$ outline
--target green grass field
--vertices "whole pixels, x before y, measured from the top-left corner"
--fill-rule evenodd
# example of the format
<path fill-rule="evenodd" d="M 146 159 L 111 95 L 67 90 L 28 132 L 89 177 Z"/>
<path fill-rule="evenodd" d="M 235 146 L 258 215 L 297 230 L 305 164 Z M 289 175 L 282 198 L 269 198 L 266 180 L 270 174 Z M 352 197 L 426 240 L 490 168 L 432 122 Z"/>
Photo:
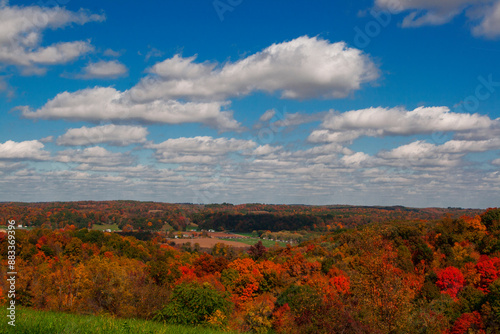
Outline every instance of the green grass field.
<path fill-rule="evenodd" d="M 250 245 L 255 245 L 258 241 L 262 241 L 263 245 L 266 247 L 271 247 L 275 245 L 277 241 L 265 240 L 261 240 L 263 239 L 248 237 L 250 238 L 244 239 L 234 239 L 220 238 L 218 239 L 230 241 L 235 241 Z M 280 247 L 285 247 L 287 243 L 283 242 L 277 242 Z M 247 235 L 242 233 L 237 233 L 241 235 Z"/>
<path fill-rule="evenodd" d="M 93 224 L 92 229 L 95 230 L 103 231 L 109 229 L 112 231 L 120 231 L 117 224 L 103 224 L 101 225 L 97 224 Z"/>
<path fill-rule="evenodd" d="M 39 311 L 26 308 L 16 308 L 16 316 L 15 327 L 8 325 L 9 318 L 4 316 L 0 323 L 0 333 L 45 334 L 112 334 L 116 333 L 121 334 L 158 334 L 231 334 L 235 334 L 235 332 L 230 332 L 201 327 L 189 327 L 166 325 L 156 322 L 143 320 L 129 319 L 117 319 L 107 316 L 89 316 L 69 314 L 58 312 Z"/>
<path fill-rule="evenodd" d="M 249 237 L 253 237 L 252 234 L 253 233 L 245 232 L 241 232 L 243 233 L 237 232 L 232 232 L 235 234 L 244 236 Z"/>
<path fill-rule="evenodd" d="M 169 223 L 165 223 L 160 230 L 163 231 L 168 231 L 173 230 L 173 228 Z"/>

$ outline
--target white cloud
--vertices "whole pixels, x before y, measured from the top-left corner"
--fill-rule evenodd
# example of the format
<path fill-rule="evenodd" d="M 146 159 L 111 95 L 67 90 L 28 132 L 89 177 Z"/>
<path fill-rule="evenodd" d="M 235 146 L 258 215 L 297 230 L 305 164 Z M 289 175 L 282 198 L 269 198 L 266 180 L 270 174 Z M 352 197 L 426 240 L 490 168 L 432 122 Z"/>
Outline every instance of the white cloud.
<path fill-rule="evenodd" d="M 80 128 L 69 129 L 66 133 L 57 138 L 56 144 L 65 146 L 86 145 L 92 145 L 102 143 L 106 143 L 117 146 L 125 146 L 137 143 L 144 143 L 148 134 L 147 128 L 136 126 L 123 126 L 111 124 L 89 128 L 84 126 Z"/>
<path fill-rule="evenodd" d="M 479 152 L 483 152 L 491 150 L 496 150 L 500 149 L 500 138 L 491 138 L 487 140 L 472 141 L 462 140 L 451 140 L 445 143 L 438 147 L 440 151 L 450 153 L 460 153 Z"/>
<path fill-rule="evenodd" d="M 87 42 L 79 41 L 74 42 L 67 42 L 54 44 L 50 46 L 43 48 L 38 49 L 30 53 L 27 58 L 28 62 L 32 63 L 36 63 L 44 65 L 52 65 L 64 63 L 73 60 L 77 58 L 81 55 L 88 52 L 93 51 L 94 48 Z"/>
<path fill-rule="evenodd" d="M 276 112 L 274 109 L 269 109 L 271 110 L 267 110 L 259 119 L 259 122 L 266 122 L 270 120 L 275 116 Z"/>
<path fill-rule="evenodd" d="M 364 163 L 372 158 L 368 155 L 362 152 L 358 152 L 351 155 L 346 155 L 341 158 L 342 163 L 349 167 L 355 167 L 357 168 L 362 167 L 363 163 Z"/>
<path fill-rule="evenodd" d="M 6 80 L 9 77 L 4 76 L 0 76 L 0 93 L 4 93 L 7 98 L 11 98 L 15 96 L 15 91 Z"/>
<path fill-rule="evenodd" d="M 72 12 L 60 7 L 44 8 L 36 6 L 23 7 L 17 6 L 5 6 L 0 8 L 0 63 L 22 67 L 24 74 L 43 74 L 44 70 L 38 65 L 50 65 L 66 63 L 73 60 L 86 53 L 91 52 L 94 48 L 88 41 L 63 42 L 50 45 L 45 47 L 41 46 L 42 32 L 47 29 L 54 29 L 61 28 L 73 23 L 80 24 L 95 21 L 102 21 L 106 18 L 102 15 L 91 14 L 83 10 Z"/>
<path fill-rule="evenodd" d="M 149 61 L 150 59 L 151 58 L 164 56 L 162 55 L 165 53 L 153 47 L 149 47 L 149 51 L 146 53 L 145 57 L 145 61 Z M 140 52 L 137 53 L 140 55 L 142 55 L 142 53 Z"/>
<path fill-rule="evenodd" d="M 497 1 L 493 6 L 488 8 L 484 10 L 484 16 L 482 20 L 478 25 L 474 27 L 472 31 L 474 35 L 479 36 L 483 36 L 487 38 L 496 38 L 500 36 L 500 1 Z"/>
<path fill-rule="evenodd" d="M 273 45 L 258 53 L 233 63 L 228 63 L 217 69 L 215 64 L 202 64 L 194 63 L 194 57 L 184 58 L 177 55 L 153 66 L 150 70 L 151 74 L 130 90 L 121 92 L 112 87 L 97 87 L 80 90 L 72 93 L 62 92 L 36 111 L 26 106 L 18 107 L 25 118 L 60 119 L 97 122 L 104 121 L 135 121 L 147 123 L 164 123 L 169 124 L 192 123 L 202 123 L 222 131 L 241 130 L 240 124 L 233 117 L 231 111 L 223 110 L 230 102 L 222 102 L 222 98 L 248 94 L 254 91 L 281 92 L 283 97 L 292 98 L 331 97 L 337 98 L 346 96 L 359 88 L 362 83 L 372 81 L 378 77 L 378 70 L 370 59 L 359 50 L 347 47 L 344 43 L 333 43 L 323 40 L 304 36 L 291 41 Z M 109 70 L 120 63 L 114 61 L 88 64 L 83 77 L 105 77 L 122 73 L 124 69 Z M 319 119 L 318 115 L 297 114 L 287 114 L 283 125 L 295 125 Z"/>
<path fill-rule="evenodd" d="M 452 156 L 440 150 L 438 146 L 424 141 L 417 141 L 395 148 L 389 151 L 385 151 L 379 152 L 377 156 L 389 162 L 389 164 L 413 166 L 440 166 L 444 165 L 449 166 L 458 164 L 460 156 Z"/>
<path fill-rule="evenodd" d="M 89 79 L 112 79 L 120 77 L 127 75 L 128 71 L 127 67 L 115 59 L 111 61 L 101 61 L 94 63 L 90 63 L 83 69 L 83 73 L 77 76 L 78 78 Z"/>
<path fill-rule="evenodd" d="M 198 103 L 194 102 L 181 103 L 175 100 L 158 100 L 143 104 L 130 101 L 127 91 L 122 93 L 111 87 L 96 87 L 77 91 L 73 93 L 65 92 L 59 94 L 38 110 L 33 111 L 26 107 L 20 107 L 23 117 L 34 119 L 38 118 L 45 119 L 64 119 L 68 120 L 97 122 L 102 121 L 135 121 L 147 123 L 157 123 L 174 124 L 199 122 L 223 131 L 239 129 L 239 123 L 233 119 L 232 112 L 220 110 L 227 103 L 217 102 Z"/>
<path fill-rule="evenodd" d="M 40 142 L 45 143 L 53 142 L 54 138 L 54 136 L 49 136 L 39 139 Z"/>
<path fill-rule="evenodd" d="M 145 147 L 155 150 L 155 156 L 158 161 L 166 163 L 192 163 L 211 164 L 220 162 L 220 159 L 230 153 L 249 150 L 255 147 L 256 143 L 252 141 L 246 140 L 219 138 L 215 138 L 208 136 L 196 136 L 198 137 L 187 138 L 185 137 L 170 139 L 158 144 L 149 143 Z"/>
<path fill-rule="evenodd" d="M 491 164 L 495 165 L 499 165 L 500 167 L 500 159 L 496 159 L 492 161 Z"/>
<path fill-rule="evenodd" d="M 84 150 L 66 150 L 57 152 L 56 161 L 66 163 L 76 163 L 103 166 L 127 166 L 132 164 L 136 159 L 128 154 L 120 153 L 115 153 L 98 146 L 96 146 L 83 149 Z"/>
<path fill-rule="evenodd" d="M 476 36 L 482 36 L 488 38 L 494 38 L 500 36 L 500 1 L 496 0 L 442 0 L 438 1 L 428 0 L 414 0 L 410 1 L 404 0 L 375 0 L 375 5 L 380 8 L 388 10 L 393 13 L 409 12 L 402 22 L 402 27 L 416 27 L 428 25 L 441 25 L 449 22 L 454 18 L 465 11 L 470 20 L 475 24 L 472 29 L 472 33 Z"/>
<path fill-rule="evenodd" d="M 319 121 L 323 119 L 326 113 L 322 112 L 310 114 L 306 114 L 298 112 L 296 113 L 285 113 L 283 119 L 278 120 L 272 124 L 279 127 L 297 126 L 298 125 Z"/>
<path fill-rule="evenodd" d="M 380 135 L 380 132 L 376 130 L 362 130 L 364 131 L 354 130 L 340 131 L 336 132 L 326 129 L 319 129 L 313 131 L 309 136 L 307 140 L 312 143 L 333 143 L 337 142 L 340 143 L 347 142 L 351 142 L 356 139 L 364 135 L 369 136 L 375 137 Z"/>
<path fill-rule="evenodd" d="M 265 112 L 253 126 L 254 129 L 258 129 L 267 128 L 273 132 L 279 132 L 281 127 L 295 127 L 299 125 L 323 120 L 326 113 L 322 112 L 308 114 L 299 112 L 293 113 L 288 113 L 286 112 L 282 113 L 272 109 Z"/>
<path fill-rule="evenodd" d="M 264 144 L 266 145 L 261 145 L 254 149 L 251 153 L 251 155 L 256 156 L 269 155 L 269 154 L 277 152 L 283 149 L 283 147 L 281 146 L 272 146 L 268 144 Z"/>
<path fill-rule="evenodd" d="M 491 126 L 487 128 L 474 130 L 469 132 L 458 133 L 454 136 L 458 139 L 471 140 L 483 140 L 491 138 L 496 138 L 500 137 L 500 119 L 496 119 L 492 121 Z"/>
<path fill-rule="evenodd" d="M 425 167 L 440 166 L 445 167 L 456 166 L 463 162 L 461 159 L 465 154 L 475 152 L 482 152 L 500 149 L 500 138 L 494 138 L 487 140 L 476 141 L 456 140 L 451 140 L 441 145 L 436 145 L 420 140 L 396 148 L 389 151 L 385 151 L 379 152 L 377 156 L 386 161 L 381 163 L 382 165 L 387 162 L 391 165 L 416 166 Z"/>
<path fill-rule="evenodd" d="M 0 161 L 0 175 L 10 173 L 14 171 L 18 170 L 26 166 L 25 165 L 24 163 L 16 162 L 10 162 Z"/>
<path fill-rule="evenodd" d="M 303 157 L 308 158 L 325 155 L 330 155 L 338 153 L 341 153 L 346 155 L 350 155 L 354 153 L 354 152 L 347 148 L 337 143 L 328 143 L 330 144 L 321 145 L 310 148 L 305 150 L 301 150 L 293 152 L 293 156 L 302 158 Z"/>
<path fill-rule="evenodd" d="M 452 132 L 465 133 L 480 130 L 486 130 L 497 124 L 498 120 L 492 120 L 487 116 L 477 114 L 451 113 L 447 107 L 418 107 L 410 112 L 400 107 L 390 109 L 379 107 L 358 110 L 354 110 L 342 113 L 334 112 L 328 113 L 321 124 L 321 128 L 313 131 L 307 140 L 311 142 L 349 142 L 361 136 L 368 136 L 375 137 L 379 136 L 428 134 L 434 132 Z"/>
<path fill-rule="evenodd" d="M 121 56 L 122 52 L 116 51 L 109 48 L 107 49 L 103 52 L 104 57 L 105 56 L 112 57 L 117 57 Z"/>
<path fill-rule="evenodd" d="M 410 1 L 404 0 L 375 0 L 375 4 L 380 8 L 389 9 L 395 13 L 406 11 L 411 11 L 403 20 L 403 27 L 416 27 L 426 25 L 440 25 L 448 22 L 470 5 L 481 4 L 492 0 L 442 0 L 438 1 L 422 0 L 414 0 Z"/>
<path fill-rule="evenodd" d="M 500 192 L 500 180 L 498 172 L 487 169 L 475 168 L 471 162 L 461 163 L 463 152 L 497 147 L 494 140 L 488 143 L 453 143 L 440 145 L 418 142 L 405 145 L 384 157 L 380 155 L 371 156 L 362 152 L 352 152 L 336 143 L 314 147 L 307 150 L 291 151 L 269 145 L 258 146 L 250 141 L 237 141 L 226 138 L 199 137 L 195 138 L 177 138 L 160 144 L 147 143 L 151 146 L 162 145 L 158 150 L 158 154 L 167 153 L 166 163 L 180 163 L 179 167 L 165 165 L 160 169 L 155 165 L 148 166 L 137 164 L 129 154 L 114 153 L 98 147 L 84 150 L 66 150 L 58 153 L 50 160 L 68 162 L 65 170 L 58 169 L 47 172 L 19 164 L 7 166 L 11 161 L 0 162 L 0 188 L 9 190 L 0 200 L 25 200 L 37 201 L 41 195 L 45 200 L 115 199 L 119 198 L 173 202 L 275 202 L 278 197 L 280 202 L 316 204 L 351 203 L 374 205 L 448 206 L 487 207 L 493 205 Z M 248 152 L 261 154 L 248 159 Z"/>
<path fill-rule="evenodd" d="M 11 140 L 9 140 L 4 143 L 0 143 L 0 160 L 4 159 L 21 160 L 48 160 L 51 154 L 47 151 L 43 150 L 44 144 L 39 141 L 35 140 L 19 142 L 15 142 Z"/>
<path fill-rule="evenodd" d="M 184 58 L 178 55 L 157 64 L 150 69 L 151 74 L 131 90 L 132 98 L 138 101 L 151 101 L 159 98 L 176 99 L 180 98 L 193 99 L 225 99 L 230 97 L 247 95 L 255 91 L 262 91 L 270 93 L 279 92 L 283 98 L 302 99 L 321 97 L 328 98 L 342 98 L 359 89 L 362 84 L 377 79 L 379 75 L 378 69 L 368 56 L 358 49 L 350 48 L 343 42 L 334 43 L 314 37 L 303 36 L 291 41 L 272 45 L 262 51 L 232 63 L 228 62 L 222 66 L 212 63 L 195 63 L 195 57 Z"/>

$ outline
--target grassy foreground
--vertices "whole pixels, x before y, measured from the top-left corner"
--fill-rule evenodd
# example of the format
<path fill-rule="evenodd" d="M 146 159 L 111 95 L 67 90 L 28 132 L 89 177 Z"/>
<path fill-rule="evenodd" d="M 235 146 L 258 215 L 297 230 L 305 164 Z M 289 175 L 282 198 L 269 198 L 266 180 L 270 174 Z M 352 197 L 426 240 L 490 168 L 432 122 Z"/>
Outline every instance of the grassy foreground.
<path fill-rule="evenodd" d="M 16 316 L 15 327 L 8 325 L 9 318 L 3 316 L 0 325 L 0 333 L 50 334 L 109 334 L 113 333 L 126 334 L 130 333 L 137 334 L 145 333 L 150 334 L 214 334 L 231 333 L 218 330 L 200 327 L 189 327 L 166 325 L 156 322 L 143 320 L 129 319 L 117 319 L 107 316 L 92 316 L 69 314 L 59 312 L 39 311 L 26 308 L 16 308 Z M 7 311 L 2 306 L 4 315 Z"/>

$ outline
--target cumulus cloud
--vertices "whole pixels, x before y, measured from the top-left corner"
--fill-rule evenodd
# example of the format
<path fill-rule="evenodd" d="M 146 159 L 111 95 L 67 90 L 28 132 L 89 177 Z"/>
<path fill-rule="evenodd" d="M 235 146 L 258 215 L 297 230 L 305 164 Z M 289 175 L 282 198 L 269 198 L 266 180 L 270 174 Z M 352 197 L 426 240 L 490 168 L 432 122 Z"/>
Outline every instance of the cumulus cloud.
<path fill-rule="evenodd" d="M 120 153 L 115 153 L 98 146 L 96 146 L 83 149 L 84 150 L 66 150 L 58 152 L 55 160 L 59 162 L 68 163 L 76 163 L 101 166 L 126 166 L 132 164 L 136 159 L 128 154 Z"/>
<path fill-rule="evenodd" d="M 316 204 L 355 202 L 376 205 L 398 203 L 417 206 L 491 206 L 498 195 L 500 181 L 499 174 L 490 168 L 475 168 L 474 162 L 462 158 L 465 152 L 476 152 L 499 147 L 498 140 L 482 141 L 453 141 L 440 145 L 418 141 L 371 156 L 363 152 L 353 152 L 336 143 L 316 146 L 309 149 L 294 151 L 278 146 L 264 145 L 260 146 L 250 141 L 225 138 L 196 137 L 173 139 L 157 144 L 147 142 L 146 146 L 155 151 L 158 159 L 167 164 L 158 169 L 158 164 L 147 166 L 138 164 L 129 154 L 116 153 L 97 147 L 81 150 L 68 150 L 56 153 L 50 160 L 68 163 L 65 170 L 41 171 L 31 167 L 27 169 L 18 162 L 13 166 L 10 161 L 0 161 L 0 188 L 11 190 L 2 200 L 37 200 L 37 196 L 42 196 L 46 199 L 59 200 L 90 198 L 97 199 L 122 198 L 178 202 L 182 201 L 211 203 L 224 201 L 235 202 L 275 201 L 277 195 L 282 201 L 293 203 L 298 202 Z M 78 196 L 74 191 L 75 187 L 79 189 Z"/>
<path fill-rule="evenodd" d="M 344 42 L 333 43 L 314 37 L 303 36 L 291 41 L 271 45 L 262 51 L 235 62 L 230 62 L 220 65 L 213 63 L 195 63 L 196 56 L 184 58 L 178 55 L 157 64 L 150 68 L 150 74 L 131 90 L 132 99 L 143 102 L 160 98 L 175 99 L 225 99 L 230 97 L 247 95 L 256 91 L 262 91 L 270 93 L 279 92 L 283 98 L 296 99 L 318 98 L 342 98 L 359 89 L 363 83 L 370 82 L 378 78 L 379 70 L 368 56 L 358 49 L 347 47 Z"/>
<path fill-rule="evenodd" d="M 428 25 L 441 25 L 449 22 L 454 18 L 465 11 L 467 15 L 474 23 L 472 30 L 473 35 L 491 38 L 500 36 L 500 1 L 496 0 L 443 0 L 439 1 L 423 0 L 414 0 L 410 1 L 404 0 L 375 0 L 375 5 L 382 9 L 388 10 L 392 13 L 397 13 L 408 12 L 402 23 L 402 27 L 418 27 Z"/>
<path fill-rule="evenodd" d="M 455 166 L 459 164 L 462 155 L 455 155 L 445 152 L 435 145 L 424 141 L 416 141 L 409 144 L 398 147 L 389 151 L 385 151 L 379 152 L 377 156 L 383 160 L 378 162 L 382 165 L 387 164 L 387 165 L 412 167 L 416 166 L 423 167 L 446 167 Z"/>
<path fill-rule="evenodd" d="M 362 136 L 378 137 L 392 135 L 404 135 L 427 134 L 438 131 L 463 133 L 489 129 L 499 122 L 483 115 L 450 112 L 448 107 L 419 107 L 411 111 L 406 110 L 402 107 L 392 108 L 377 107 L 340 113 L 332 111 L 325 116 L 320 129 L 315 130 L 309 135 L 308 142 L 349 142 Z"/>
<path fill-rule="evenodd" d="M 48 160 L 50 157 L 50 152 L 43 150 L 44 144 L 39 141 L 35 140 L 19 142 L 15 142 L 11 140 L 9 140 L 4 143 L 0 143 L 0 160 L 6 159 L 13 160 Z"/>
<path fill-rule="evenodd" d="M 362 152 L 358 152 L 351 155 L 345 155 L 341 158 L 341 162 L 347 166 L 357 168 L 362 167 L 363 163 L 364 163 L 372 158 L 369 155 Z"/>
<path fill-rule="evenodd" d="M 57 138 L 56 144 L 66 146 L 87 145 L 93 145 L 101 143 L 105 143 L 117 146 L 125 146 L 137 143 L 145 143 L 148 132 L 146 128 L 138 126 L 125 126 L 111 124 L 107 125 L 99 126 L 89 128 L 84 126 L 80 128 L 69 129 L 66 133 Z"/>
<path fill-rule="evenodd" d="M 344 97 L 356 90 L 364 83 L 374 80 L 378 77 L 379 71 L 369 57 L 357 49 L 347 47 L 345 43 L 331 43 L 325 40 L 304 36 L 291 41 L 272 45 L 260 52 L 233 63 L 227 63 L 222 66 L 209 63 L 195 63 L 195 57 L 185 58 L 178 55 L 157 64 L 149 69 L 150 73 L 131 89 L 126 91 L 119 91 L 112 87 L 95 87 L 72 92 L 61 92 L 36 111 L 26 106 L 18 107 L 25 118 L 60 119 L 97 122 L 104 121 L 134 121 L 148 123 L 178 124 L 183 123 L 202 123 L 221 131 L 241 130 L 240 123 L 234 120 L 232 112 L 224 109 L 230 103 L 225 98 L 249 94 L 254 91 L 280 92 L 283 97 L 297 99 L 319 97 L 337 98 Z M 117 61 L 90 63 L 81 76 L 87 78 L 107 78 L 123 74 L 126 68 Z M 305 115 L 299 113 L 287 115 L 278 126 L 296 125 L 319 119 L 318 115 Z M 271 117 L 271 111 L 264 118 Z"/>
<path fill-rule="evenodd" d="M 215 138 L 208 136 L 199 136 L 190 138 L 183 137 L 167 140 L 159 144 L 149 143 L 145 147 L 155 150 L 155 156 L 158 161 L 165 163 L 190 163 L 211 164 L 219 162 L 221 158 L 230 153 L 249 150 L 256 146 L 255 142 L 248 140 L 241 140 L 233 138 L 229 139 L 225 138 Z"/>
<path fill-rule="evenodd" d="M 420 140 L 396 148 L 389 151 L 385 151 L 379 152 L 377 156 L 390 164 L 427 167 L 438 166 L 447 167 L 459 165 L 462 162 L 461 159 L 465 154 L 475 152 L 482 152 L 500 149 L 500 138 L 493 138 L 488 140 L 473 141 L 459 140 L 451 140 L 441 145 L 437 145 Z"/>
<path fill-rule="evenodd" d="M 90 63 L 83 69 L 83 73 L 77 76 L 77 78 L 90 79 L 113 79 L 121 77 L 127 75 L 128 71 L 127 67 L 115 59 L 111 61 L 101 61 L 94 63 Z"/>
<path fill-rule="evenodd" d="M 45 119 L 64 119 L 68 120 L 97 122 L 104 121 L 134 121 L 146 123 L 157 123 L 174 124 L 199 122 L 215 128 L 221 131 L 236 130 L 241 126 L 232 116 L 232 112 L 220 110 L 228 103 L 220 102 L 208 102 L 204 103 L 190 102 L 183 103 L 175 100 L 157 100 L 147 103 L 137 103 L 130 100 L 127 91 L 121 92 L 111 87 L 96 87 L 80 90 L 72 93 L 66 92 L 61 93 L 34 112 L 28 107 L 20 107 L 23 117 L 34 119 L 38 118 Z"/>
<path fill-rule="evenodd" d="M 46 46 L 41 46 L 42 32 L 47 29 L 55 29 L 64 27 L 71 24 L 83 24 L 94 21 L 102 21 L 106 18 L 102 15 L 92 14 L 83 10 L 72 12 L 60 7 L 47 7 L 31 6 L 27 7 L 15 6 L 1 6 L 0 11 L 0 63 L 22 67 L 24 74 L 41 74 L 45 71 L 39 65 L 50 65 L 66 63 L 73 60 L 86 53 L 91 52 L 94 48 L 88 41 L 61 42 Z"/>
<path fill-rule="evenodd" d="M 492 150 L 496 150 L 500 149 L 500 138 L 496 137 L 485 140 L 472 141 L 462 140 L 452 140 L 448 141 L 440 146 L 438 146 L 439 150 L 443 152 L 456 153 L 482 152 Z"/>

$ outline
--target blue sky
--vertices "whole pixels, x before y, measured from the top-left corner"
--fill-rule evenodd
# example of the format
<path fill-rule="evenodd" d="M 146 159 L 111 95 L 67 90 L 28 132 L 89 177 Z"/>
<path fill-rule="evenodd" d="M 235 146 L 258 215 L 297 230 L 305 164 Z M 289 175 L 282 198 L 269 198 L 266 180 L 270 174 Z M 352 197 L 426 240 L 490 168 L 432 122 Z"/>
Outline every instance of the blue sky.
<path fill-rule="evenodd" d="M 348 2 L 318 0 L 310 2 L 228 0 L 204 1 L 93 1 L 59 0 L 51 1 L 0 1 L 0 201 L 48 201 L 125 199 L 200 203 L 235 202 L 386 205 L 475 207 L 482 208 L 499 206 L 500 192 L 500 0 L 461 0 L 431 1 L 379 0 Z"/>

